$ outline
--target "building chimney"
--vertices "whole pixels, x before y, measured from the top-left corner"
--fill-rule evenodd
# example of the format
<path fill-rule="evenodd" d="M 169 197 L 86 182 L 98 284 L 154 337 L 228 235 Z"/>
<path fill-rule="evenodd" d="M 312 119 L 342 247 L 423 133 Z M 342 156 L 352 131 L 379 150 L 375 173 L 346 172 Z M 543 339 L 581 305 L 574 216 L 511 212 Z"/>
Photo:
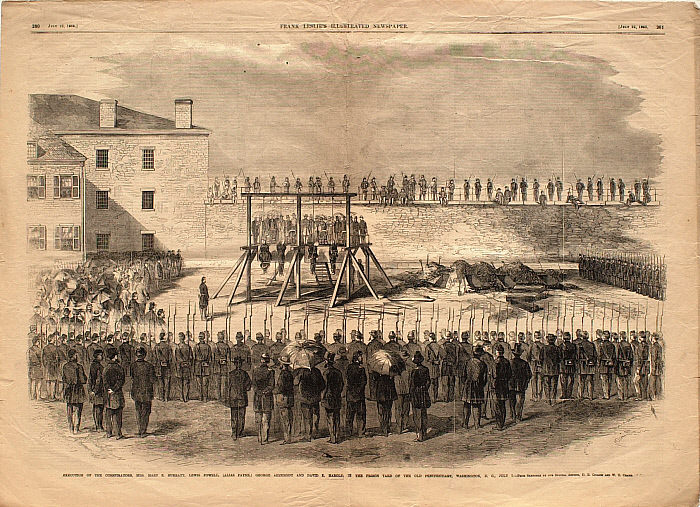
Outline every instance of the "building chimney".
<path fill-rule="evenodd" d="M 100 100 L 100 128 L 115 128 L 117 125 L 117 100 Z"/>
<path fill-rule="evenodd" d="M 190 99 L 175 99 L 175 127 L 178 129 L 188 129 L 192 128 L 192 107 L 193 101 Z"/>
<path fill-rule="evenodd" d="M 30 159 L 36 159 L 38 156 L 38 145 L 36 141 L 28 141 L 27 144 L 27 157 Z"/>

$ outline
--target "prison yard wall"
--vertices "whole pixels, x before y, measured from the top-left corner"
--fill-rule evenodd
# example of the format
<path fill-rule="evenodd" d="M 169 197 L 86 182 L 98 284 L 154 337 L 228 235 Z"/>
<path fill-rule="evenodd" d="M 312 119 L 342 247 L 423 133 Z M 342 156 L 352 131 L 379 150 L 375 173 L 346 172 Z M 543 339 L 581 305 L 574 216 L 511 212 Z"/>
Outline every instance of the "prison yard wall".
<path fill-rule="evenodd" d="M 352 213 L 363 217 L 367 224 L 372 249 L 382 262 L 439 260 L 445 264 L 458 259 L 498 262 L 543 260 L 554 261 L 577 256 L 579 252 L 588 249 L 611 251 L 621 249 L 627 252 L 652 253 L 651 239 L 658 230 L 659 207 L 589 206 L 577 210 L 572 206 L 551 206 L 543 209 L 538 206 L 447 206 L 431 205 L 392 207 L 352 203 Z M 246 242 L 246 215 L 244 202 L 206 205 L 206 259 L 237 259 L 241 254 L 241 248 Z M 251 209 L 254 216 L 265 216 L 269 213 L 282 213 L 290 216 L 297 211 L 294 203 L 271 203 L 266 200 L 264 204 L 255 200 Z M 329 215 L 344 212 L 344 203 L 304 205 L 302 214 Z"/>

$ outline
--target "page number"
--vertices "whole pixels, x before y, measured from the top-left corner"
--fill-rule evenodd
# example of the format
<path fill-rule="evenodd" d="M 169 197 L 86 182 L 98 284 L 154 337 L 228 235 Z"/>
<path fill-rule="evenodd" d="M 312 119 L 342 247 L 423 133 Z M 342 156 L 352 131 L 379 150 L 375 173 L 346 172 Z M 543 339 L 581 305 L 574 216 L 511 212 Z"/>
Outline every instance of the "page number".
<path fill-rule="evenodd" d="M 32 24 L 32 29 L 36 29 L 40 28 L 40 24 Z"/>

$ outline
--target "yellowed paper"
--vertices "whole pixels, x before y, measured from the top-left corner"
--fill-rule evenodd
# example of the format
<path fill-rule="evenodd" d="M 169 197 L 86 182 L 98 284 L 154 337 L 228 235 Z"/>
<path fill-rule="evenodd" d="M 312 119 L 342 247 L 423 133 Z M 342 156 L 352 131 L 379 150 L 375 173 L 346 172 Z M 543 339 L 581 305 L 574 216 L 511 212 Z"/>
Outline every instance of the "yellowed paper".
<path fill-rule="evenodd" d="M 501 2 L 486 4 L 455 2 L 3 2 L 2 9 L 0 200 L 3 338 L 0 342 L 0 488 L 3 505 L 259 505 L 696 505 L 698 496 L 698 320 L 695 10 L 691 3 Z M 291 435 L 284 435 L 281 356 L 289 356 L 292 370 Z M 526 364 L 528 371 L 522 419 L 509 407 Z M 360 348 L 368 386 L 357 388 L 350 364 Z M 139 428 L 135 405 L 153 397 L 148 428 Z M 320 372 L 324 385 L 315 401 L 305 386 L 311 372 Z M 318 428 L 303 426 L 308 406 L 320 401 Z M 231 428 L 236 404 L 247 405 L 242 434 Z M 647 344 L 621 345 L 621 336 L 645 331 Z M 253 379 L 244 404 L 240 390 L 244 370 Z M 431 386 L 420 384 L 419 349 Z M 431 400 L 423 433 L 420 400 Z M 366 435 L 362 434 L 360 399 L 366 399 Z M 99 368 L 92 370 L 95 348 L 105 351 Z M 135 358 L 142 345 L 150 367 Z M 101 429 L 94 406 L 105 407 Z M 123 414 L 121 429 L 106 420 Z M 389 426 L 380 419 L 388 405 Z"/>

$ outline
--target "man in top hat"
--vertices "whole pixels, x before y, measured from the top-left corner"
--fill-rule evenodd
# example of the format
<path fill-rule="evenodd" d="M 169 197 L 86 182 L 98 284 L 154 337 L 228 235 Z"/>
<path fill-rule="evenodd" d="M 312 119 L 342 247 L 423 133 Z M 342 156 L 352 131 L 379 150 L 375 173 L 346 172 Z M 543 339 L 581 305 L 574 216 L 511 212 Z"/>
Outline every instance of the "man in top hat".
<path fill-rule="evenodd" d="M 88 382 L 82 366 L 77 360 L 77 354 L 75 349 L 69 349 L 67 355 L 68 360 L 63 367 L 62 375 L 64 392 L 64 399 L 67 409 L 67 416 L 70 433 L 79 433 L 83 406 L 85 396 L 84 391 L 84 385 Z"/>
<path fill-rule="evenodd" d="M 504 348 L 501 342 L 497 342 L 493 348 L 496 353 L 496 357 L 494 370 L 493 385 L 492 385 L 496 401 L 494 408 L 497 429 L 501 430 L 505 428 L 506 408 L 506 401 L 510 399 L 509 384 L 512 377 L 512 372 L 510 362 L 504 356 Z"/>
<path fill-rule="evenodd" d="M 330 437 L 328 442 L 334 444 L 339 443 L 340 423 L 340 411 L 342 407 L 342 394 L 344 386 L 344 382 L 342 374 L 335 366 L 335 354 L 328 352 L 326 362 L 326 375 L 325 382 L 326 386 L 322 398 L 322 402 L 326 411 L 328 428 Z"/>
<path fill-rule="evenodd" d="M 511 416 L 515 422 L 522 421 L 522 417 L 524 405 L 525 395 L 532 375 L 529 363 L 521 358 L 522 350 L 522 344 L 516 343 L 512 350 L 513 357 L 510 362 L 511 364 L 512 376 L 509 384 L 510 396 L 510 406 Z"/>
<path fill-rule="evenodd" d="M 545 397 L 550 405 L 554 405 L 557 394 L 557 387 L 562 359 L 561 349 L 555 345 L 556 336 L 550 333 L 546 336 L 547 344 L 542 348 L 540 353 L 542 366 L 542 373 Z"/>
<path fill-rule="evenodd" d="M 107 437 L 116 436 L 117 439 L 124 438 L 122 431 L 122 414 L 125 403 L 123 391 L 123 386 L 125 382 L 125 374 L 123 369 L 119 363 L 118 350 L 113 347 L 108 347 L 106 354 L 108 363 L 103 372 L 103 378 L 106 395 L 105 411 L 106 419 L 106 431 Z"/>
<path fill-rule="evenodd" d="M 476 429 L 481 427 L 482 407 L 485 402 L 484 388 L 486 387 L 488 379 L 487 366 L 481 359 L 484 352 L 482 345 L 477 343 L 473 351 L 473 355 L 466 364 L 464 370 L 461 372 L 463 389 L 461 394 L 463 403 L 464 401 L 462 427 L 468 427 L 472 410 L 477 410 L 474 421 Z"/>
<path fill-rule="evenodd" d="M 166 338 L 166 333 L 161 331 L 159 343 L 155 347 L 154 351 L 155 359 L 155 371 L 158 378 L 160 397 L 160 401 L 170 401 L 171 369 L 173 361 L 173 353 L 169 342 Z"/>
<path fill-rule="evenodd" d="M 231 411 L 231 418 L 232 438 L 235 440 L 243 436 L 245 421 L 245 414 L 248 403 L 248 392 L 252 386 L 252 382 L 250 377 L 247 372 L 241 368 L 243 360 L 242 356 L 234 356 L 232 359 L 233 366 L 228 375 L 228 395 L 226 399 Z"/>
<path fill-rule="evenodd" d="M 196 379 L 201 401 L 209 401 L 209 379 L 211 371 L 211 365 L 213 358 L 211 347 L 206 341 L 206 334 L 203 332 L 199 332 L 199 341 L 194 348 L 194 374 Z"/>
<path fill-rule="evenodd" d="M 102 349 L 98 348 L 94 350 L 92 361 L 90 365 L 88 381 L 89 396 L 90 400 L 93 405 L 93 412 L 94 431 L 104 430 L 103 419 L 105 400 L 105 392 L 103 378 L 103 366 L 102 362 L 104 354 Z"/>
<path fill-rule="evenodd" d="M 361 350 L 355 350 L 352 356 L 351 364 L 348 366 L 346 374 L 347 381 L 346 400 L 346 434 L 351 437 L 354 433 L 354 423 L 357 418 L 357 434 L 361 436 L 365 435 L 366 417 L 366 412 L 365 389 L 367 382 L 367 375 L 365 369 L 362 365 L 363 358 L 363 354 Z"/>
<path fill-rule="evenodd" d="M 280 411 L 280 416 L 284 439 L 280 444 L 287 444 L 291 443 L 293 422 L 294 396 L 294 378 L 290 368 L 291 363 L 288 356 L 282 354 L 278 361 L 280 369 L 274 390 L 275 398 L 275 402 Z"/>
<path fill-rule="evenodd" d="M 189 395 L 193 361 L 193 352 L 190 346 L 186 341 L 186 336 L 184 332 L 178 333 L 179 342 L 175 350 L 174 356 L 175 358 L 175 375 L 178 380 L 183 403 L 189 401 Z"/>
<path fill-rule="evenodd" d="M 258 440 L 261 445 L 269 443 L 269 428 L 272 412 L 274 405 L 273 392 L 275 385 L 275 376 L 274 371 L 269 368 L 270 358 L 269 353 L 265 352 L 261 355 L 260 361 L 260 365 L 253 370 L 252 381 L 254 392 L 254 408 L 256 424 L 258 431 Z"/>
<path fill-rule="evenodd" d="M 138 425 L 138 436 L 142 438 L 146 436 L 154 395 L 154 386 L 157 380 L 156 371 L 153 365 L 145 360 L 146 355 L 146 351 L 143 347 L 139 347 L 136 351 L 136 361 L 132 364 L 131 373 L 132 381 L 131 396 L 135 403 Z"/>
<path fill-rule="evenodd" d="M 430 373 L 427 367 L 423 365 L 424 358 L 420 350 L 414 353 L 412 361 L 415 367 L 410 370 L 409 383 L 409 396 L 410 402 L 413 407 L 414 424 L 416 433 L 416 441 L 424 441 L 427 435 L 428 421 L 427 410 L 431 405 L 431 400 L 429 390 L 431 382 L 431 378 Z"/>
<path fill-rule="evenodd" d="M 616 366 L 616 350 L 614 345 L 610 340 L 610 332 L 606 330 L 603 333 L 603 340 L 599 347 L 599 368 L 603 393 L 602 394 L 604 399 L 610 399 L 611 393 L 611 387 Z"/>
<path fill-rule="evenodd" d="M 225 385 L 228 377 L 229 365 L 231 353 L 229 346 L 225 339 L 226 331 L 219 331 L 217 334 L 217 343 L 213 345 L 213 358 L 212 371 L 214 378 L 216 396 L 218 400 L 225 400 L 228 391 Z"/>

